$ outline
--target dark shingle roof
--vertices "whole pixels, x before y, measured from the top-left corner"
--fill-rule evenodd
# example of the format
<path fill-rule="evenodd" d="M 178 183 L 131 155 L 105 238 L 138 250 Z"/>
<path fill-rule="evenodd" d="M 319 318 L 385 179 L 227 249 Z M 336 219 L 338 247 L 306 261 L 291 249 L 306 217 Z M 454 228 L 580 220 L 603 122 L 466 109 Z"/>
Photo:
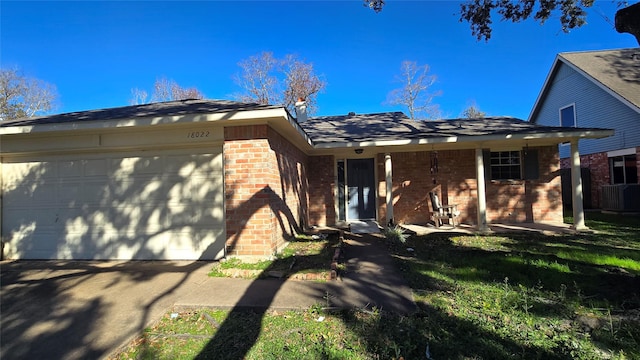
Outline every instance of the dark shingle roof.
<path fill-rule="evenodd" d="M 579 128 L 581 129 L 541 126 L 519 119 L 508 117 L 489 117 L 478 119 L 455 119 L 432 121 L 418 121 L 410 119 L 400 112 L 324 117 L 315 118 L 300 124 L 315 144 L 332 143 L 360 143 L 364 142 L 404 140 L 491 135 L 523 134 L 567 132 L 573 130 L 604 130 Z"/>
<path fill-rule="evenodd" d="M 393 141 L 400 140 L 438 139 L 455 137 L 464 138 L 479 136 L 518 134 L 544 134 L 577 131 L 602 130 L 606 129 L 567 128 L 542 126 L 511 117 L 490 117 L 479 119 L 455 119 L 432 121 L 422 121 L 410 120 L 402 111 L 370 114 L 351 114 L 343 116 L 329 116 L 312 118 L 305 122 L 298 124 L 315 145 Z M 183 100 L 122 107 L 84 111 L 41 117 L 0 122 L 0 127 L 43 125 L 48 124 L 116 120 L 188 115 L 224 113 L 283 108 L 276 105 L 262 105 L 254 103 L 244 103 L 222 100 Z"/>
<path fill-rule="evenodd" d="M 607 88 L 616 93 L 640 109 L 640 48 L 623 49 L 582 52 L 559 53 L 559 57 L 564 61 L 570 63 Z"/>
<path fill-rule="evenodd" d="M 267 105 L 262 105 L 254 103 L 245 103 L 223 100 L 205 100 L 189 99 L 174 101 L 102 109 L 83 111 L 31 118 L 0 122 L 0 127 L 19 126 L 27 126 L 43 124 L 75 122 L 80 121 L 99 121 L 162 116 L 171 116 L 191 114 L 203 114 L 278 108 L 281 106 Z"/>

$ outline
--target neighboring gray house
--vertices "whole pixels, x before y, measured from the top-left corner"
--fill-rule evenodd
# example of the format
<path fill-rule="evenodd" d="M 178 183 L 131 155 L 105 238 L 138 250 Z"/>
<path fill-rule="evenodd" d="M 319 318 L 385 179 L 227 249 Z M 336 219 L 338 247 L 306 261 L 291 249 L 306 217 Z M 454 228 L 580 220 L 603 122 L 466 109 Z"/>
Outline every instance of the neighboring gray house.
<path fill-rule="evenodd" d="M 615 184 L 638 184 L 640 176 L 640 48 L 595 51 L 559 53 L 555 60 L 529 117 L 529 121 L 538 125 L 573 127 L 604 127 L 614 129 L 616 135 L 602 139 L 586 139 L 580 142 L 579 149 L 581 164 L 586 184 L 585 193 L 586 207 L 620 210 L 640 207 L 640 186 L 627 186 Z M 569 168 L 570 145 L 560 144 L 559 149 L 562 168 Z"/>

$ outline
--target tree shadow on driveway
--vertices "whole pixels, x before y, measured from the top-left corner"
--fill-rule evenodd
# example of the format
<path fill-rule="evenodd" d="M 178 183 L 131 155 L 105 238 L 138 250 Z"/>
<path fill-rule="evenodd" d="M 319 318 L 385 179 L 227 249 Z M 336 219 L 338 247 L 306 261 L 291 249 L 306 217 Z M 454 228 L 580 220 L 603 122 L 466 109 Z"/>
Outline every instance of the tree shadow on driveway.
<path fill-rule="evenodd" d="M 1 359 L 63 359 L 100 358 L 105 356 L 130 338 L 138 334 L 154 319 L 172 305 L 179 291 L 185 291 L 185 286 L 197 286 L 189 279 L 201 269 L 209 269 L 210 262 L 146 262 L 138 261 L 117 263 L 96 261 L 17 261 L 3 263 L 0 278 L 2 293 L 0 300 L 2 314 L 0 336 L 2 340 Z"/>

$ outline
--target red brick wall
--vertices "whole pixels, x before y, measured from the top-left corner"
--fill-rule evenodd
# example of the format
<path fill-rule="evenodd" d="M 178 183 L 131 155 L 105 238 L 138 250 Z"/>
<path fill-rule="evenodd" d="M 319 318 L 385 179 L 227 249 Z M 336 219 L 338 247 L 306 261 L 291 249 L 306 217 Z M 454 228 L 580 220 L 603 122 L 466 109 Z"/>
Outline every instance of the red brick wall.
<path fill-rule="evenodd" d="M 306 223 L 307 213 L 307 157 L 280 135 L 266 125 L 225 127 L 224 161 L 227 240 L 227 250 L 230 255 L 272 255 L 284 242 L 286 237 L 293 235 L 298 229 Z"/>
<path fill-rule="evenodd" d="M 436 192 L 440 197 L 442 204 L 457 204 L 461 214 L 461 221 L 468 223 L 475 222 L 476 211 L 475 198 L 476 191 L 475 168 L 475 152 L 471 150 L 457 150 L 453 151 L 438 151 L 437 156 L 428 151 L 391 153 L 392 160 L 394 219 L 395 223 L 426 223 L 430 221 L 431 209 L 429 192 Z M 376 161 L 378 168 L 378 200 L 379 206 L 378 221 L 382 223 L 386 222 L 386 192 L 384 162 L 384 154 L 378 154 Z M 437 160 L 438 166 L 437 173 L 431 174 L 432 157 Z"/>
<path fill-rule="evenodd" d="M 600 208 L 601 189 L 603 185 L 610 185 L 611 183 L 609 164 L 608 156 L 606 152 L 584 155 L 580 155 L 581 168 L 589 168 L 590 172 L 591 190 L 590 188 L 591 202 L 591 206 L 594 208 Z M 571 164 L 570 158 L 563 158 L 561 161 L 561 168 L 570 168 Z"/>
<path fill-rule="evenodd" d="M 319 226 L 334 225 L 336 217 L 334 194 L 335 185 L 334 168 L 334 156 L 313 156 L 309 158 L 309 180 L 309 224 Z"/>
<path fill-rule="evenodd" d="M 488 221 L 519 222 L 563 222 L 561 182 L 558 152 L 556 146 L 538 148 L 539 179 L 507 182 L 501 181 L 491 181 L 487 183 L 487 213 Z"/>
<path fill-rule="evenodd" d="M 392 153 L 393 179 L 394 219 L 396 223 L 427 223 L 430 218 L 429 192 L 434 191 L 439 194 L 443 204 L 457 204 L 461 214 L 461 219 L 463 223 L 475 224 L 477 220 L 477 187 L 475 161 L 475 150 L 437 151 L 438 173 L 430 174 L 432 152 L 414 152 Z M 539 169 L 540 179 L 531 181 L 501 182 L 486 182 L 486 188 L 488 221 L 523 222 L 528 221 L 562 221 L 562 205 L 558 155 L 555 147 L 538 148 L 539 156 Z M 384 154 L 378 154 L 376 159 L 378 178 L 378 200 L 379 206 L 378 219 L 382 224 L 386 221 Z"/>
<path fill-rule="evenodd" d="M 334 156 L 308 157 L 267 125 L 226 127 L 224 151 L 227 245 L 229 253 L 233 255 L 271 255 L 283 244 L 284 240 L 306 225 L 333 225 L 336 217 L 334 203 Z M 429 191 L 437 191 L 444 204 L 457 204 L 464 223 L 475 224 L 477 218 L 476 197 L 475 150 L 454 150 L 437 152 L 438 173 L 430 174 L 432 153 L 427 151 L 392 153 L 394 218 L 397 223 L 426 223 L 430 218 Z M 562 221 L 562 213 L 558 156 L 556 147 L 539 148 L 540 179 L 535 181 L 487 182 L 487 221 Z M 386 220 L 384 154 L 377 154 L 376 159 L 378 182 L 378 220 L 383 224 Z"/>

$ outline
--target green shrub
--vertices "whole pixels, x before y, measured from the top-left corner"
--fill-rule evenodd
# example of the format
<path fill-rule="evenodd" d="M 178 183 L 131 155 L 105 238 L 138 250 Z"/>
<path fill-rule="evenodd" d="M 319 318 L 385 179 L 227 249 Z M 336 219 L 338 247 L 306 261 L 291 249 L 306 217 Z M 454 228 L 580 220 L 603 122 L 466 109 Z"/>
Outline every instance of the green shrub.
<path fill-rule="evenodd" d="M 392 241 L 390 242 L 405 244 L 410 235 L 406 233 L 404 229 L 398 225 L 397 225 L 393 227 L 388 227 L 384 230 L 384 234 L 387 240 Z"/>

